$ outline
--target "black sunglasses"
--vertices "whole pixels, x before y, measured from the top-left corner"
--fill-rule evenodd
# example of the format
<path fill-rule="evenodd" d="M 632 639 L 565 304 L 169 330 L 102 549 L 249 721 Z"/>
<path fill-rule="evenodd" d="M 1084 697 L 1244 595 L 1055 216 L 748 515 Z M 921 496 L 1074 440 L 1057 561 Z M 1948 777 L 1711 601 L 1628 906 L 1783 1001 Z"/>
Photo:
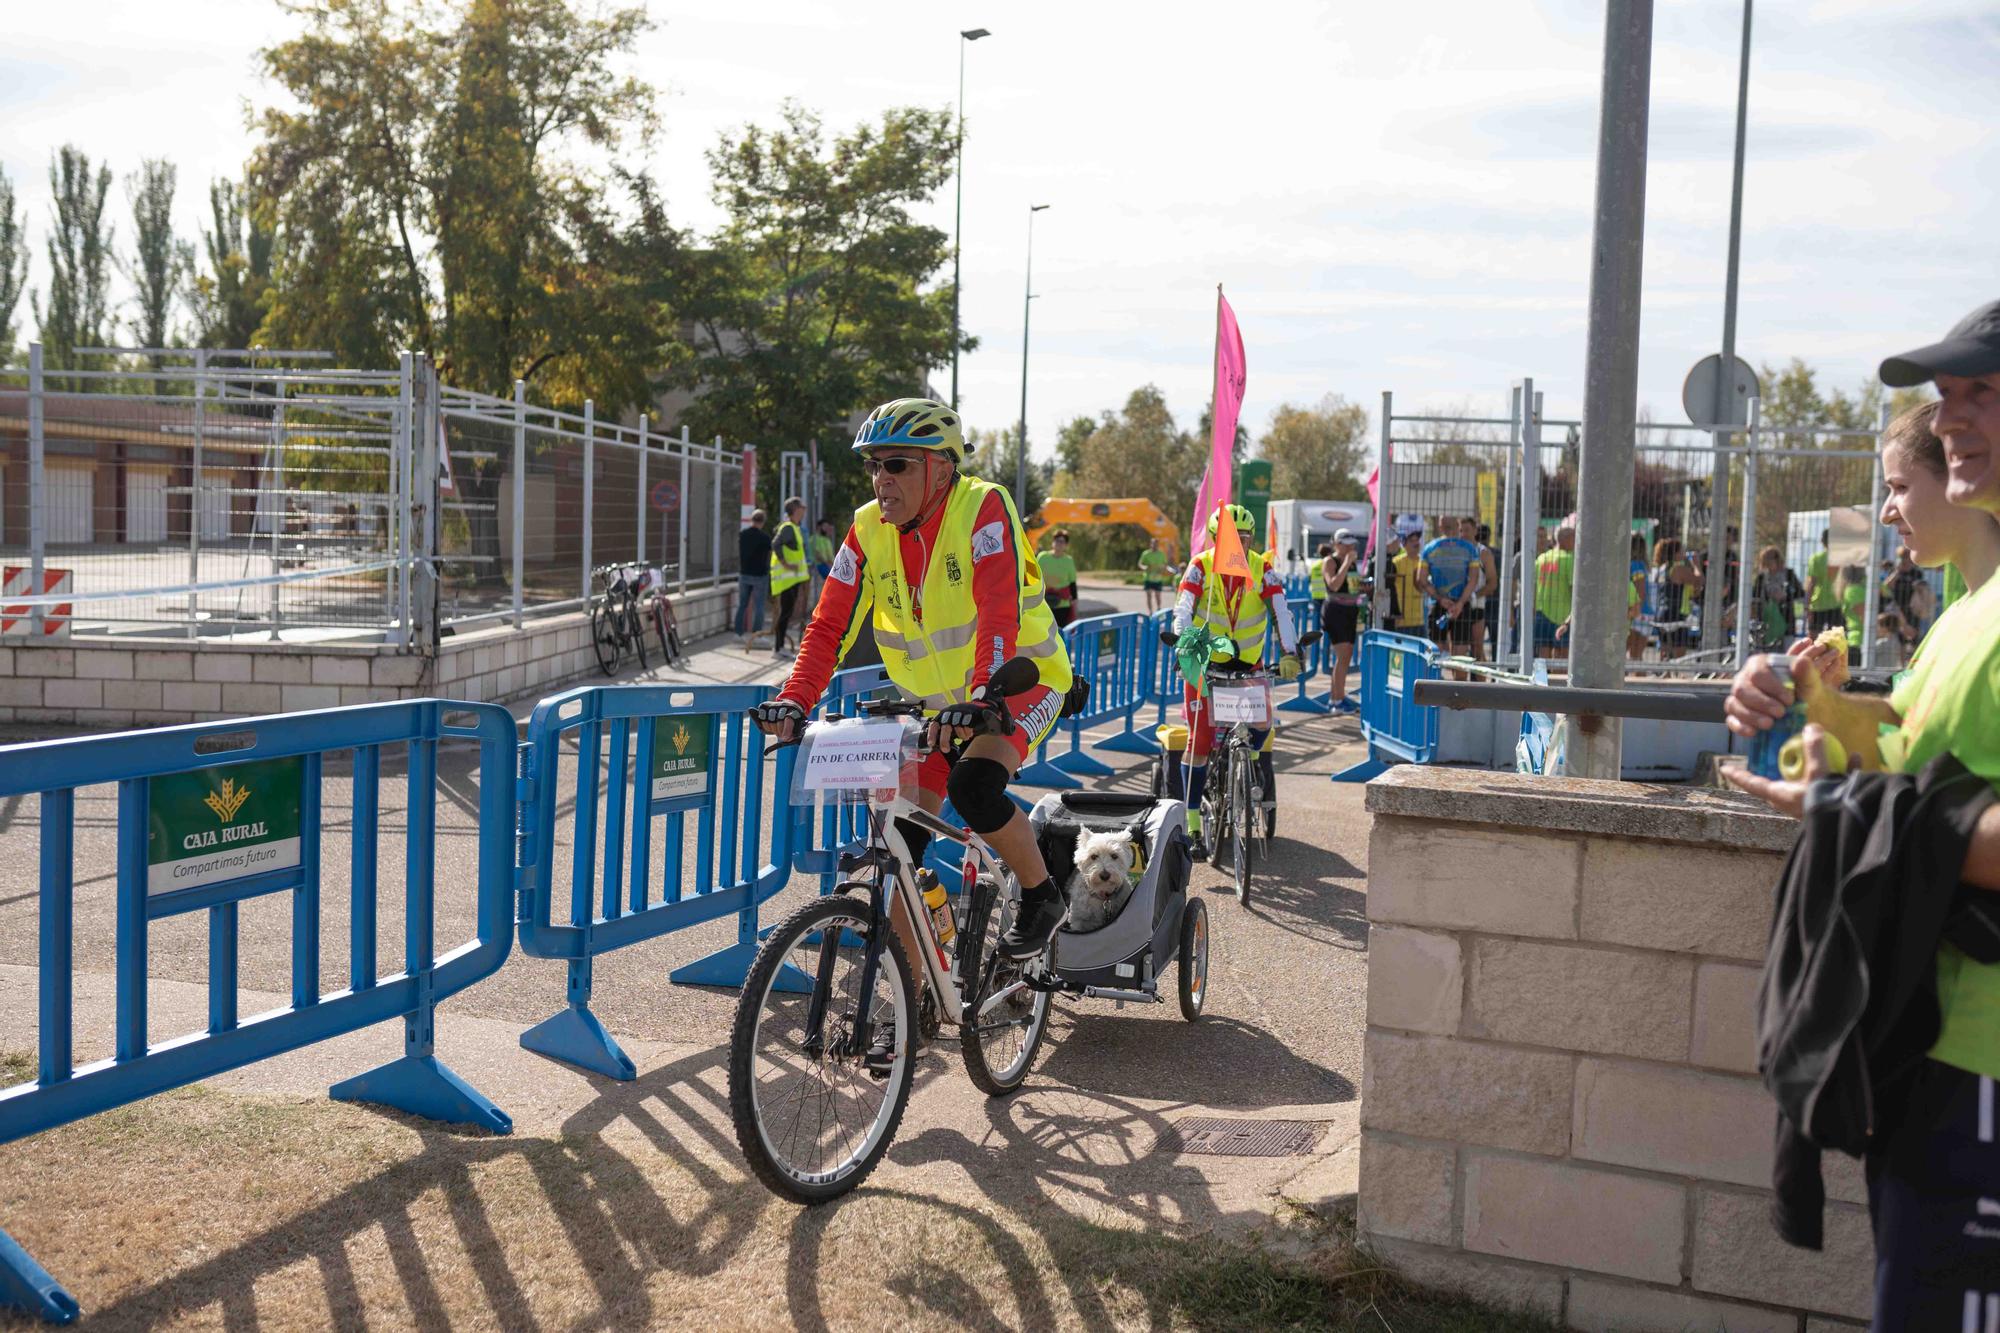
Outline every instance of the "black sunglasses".
<path fill-rule="evenodd" d="M 884 459 L 864 458 L 861 464 L 865 473 L 871 479 L 884 472 L 891 476 L 899 476 L 909 469 L 916 466 L 923 460 L 909 457 L 893 457 Z"/>

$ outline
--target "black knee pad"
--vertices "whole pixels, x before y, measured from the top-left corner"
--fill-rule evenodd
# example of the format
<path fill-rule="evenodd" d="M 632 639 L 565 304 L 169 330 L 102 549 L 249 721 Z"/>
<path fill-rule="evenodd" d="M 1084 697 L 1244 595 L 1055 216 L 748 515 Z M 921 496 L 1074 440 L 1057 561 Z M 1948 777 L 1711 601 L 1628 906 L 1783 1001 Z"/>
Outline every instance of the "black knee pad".
<path fill-rule="evenodd" d="M 986 758 L 965 758 L 952 765 L 947 782 L 947 794 L 953 806 L 970 830 L 983 836 L 999 830 L 1013 818 L 1019 809 L 1005 793 L 1010 776 L 1003 764 Z"/>

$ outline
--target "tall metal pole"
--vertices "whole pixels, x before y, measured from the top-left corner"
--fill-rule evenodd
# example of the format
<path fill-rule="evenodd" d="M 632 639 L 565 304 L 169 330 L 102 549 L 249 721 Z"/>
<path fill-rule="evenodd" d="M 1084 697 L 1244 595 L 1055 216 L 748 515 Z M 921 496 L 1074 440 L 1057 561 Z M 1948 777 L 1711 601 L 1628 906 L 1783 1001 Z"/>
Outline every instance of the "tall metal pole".
<path fill-rule="evenodd" d="M 1629 565 L 1640 320 L 1653 0 L 1607 0 L 1579 488 L 1579 508 L 1569 681 L 1574 687 L 1614 689 L 1623 685 L 1628 616 Z M 1619 724 L 1607 718 L 1593 731 L 1574 733 L 1568 751 L 1570 775 L 1615 780 L 1620 776 Z"/>
<path fill-rule="evenodd" d="M 960 306 L 960 238 L 962 226 L 964 97 L 965 49 L 968 44 L 990 34 L 987 29 L 961 30 L 958 109 L 958 124 L 955 145 L 956 202 L 953 241 L 953 297 L 951 405 L 955 411 L 959 404 Z"/>
<path fill-rule="evenodd" d="M 1021 397 L 1015 489 L 1015 504 L 1017 512 L 1025 515 L 1027 449 L 1026 420 L 1028 380 L 1029 313 L 1034 295 L 1032 291 L 1032 233 L 1035 213 L 1050 207 L 1045 205 L 1030 205 L 1028 217 L 1027 272 L 1024 288 L 1024 310 Z"/>
<path fill-rule="evenodd" d="M 1717 377 L 1712 422 L 1720 425 L 1733 408 L 1735 345 L 1747 115 L 1747 95 L 1752 26 L 1752 0 L 1744 0 L 1729 228 L 1720 373 Z M 1726 576 L 1726 531 L 1722 516 L 1726 508 L 1730 457 L 1719 448 L 1727 437 L 1719 431 L 1712 436 L 1717 447 L 1712 457 L 1707 584 L 1703 599 L 1702 648 L 1709 652 L 1721 647 L 1723 599 L 1717 592 Z"/>
<path fill-rule="evenodd" d="M 511 491 L 512 517 L 511 549 L 512 586 L 512 620 L 515 630 L 522 628 L 524 612 L 525 494 L 527 485 L 526 462 L 526 413 L 524 380 L 515 379 L 513 395 L 512 481 Z"/>
<path fill-rule="evenodd" d="M 1389 512 L 1392 494 L 1393 434 L 1393 391 L 1383 391 L 1382 398 L 1377 473 L 1376 510 L 1374 516 L 1374 538 L 1370 555 L 1373 588 L 1371 624 L 1378 630 L 1394 630 L 1390 615 L 1391 595 L 1388 575 L 1390 519 Z"/>

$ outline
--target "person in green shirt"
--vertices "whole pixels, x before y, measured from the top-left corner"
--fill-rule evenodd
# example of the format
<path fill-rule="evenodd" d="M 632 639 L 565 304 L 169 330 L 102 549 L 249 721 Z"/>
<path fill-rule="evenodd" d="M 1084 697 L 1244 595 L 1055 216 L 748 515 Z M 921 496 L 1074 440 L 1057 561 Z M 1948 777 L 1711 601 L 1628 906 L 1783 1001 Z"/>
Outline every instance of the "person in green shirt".
<path fill-rule="evenodd" d="M 1138 563 L 1146 596 L 1148 614 L 1156 613 L 1163 609 L 1164 592 L 1170 577 L 1169 561 L 1157 537 L 1149 542 L 1148 547 L 1139 554 Z"/>
<path fill-rule="evenodd" d="M 1051 549 L 1037 558 L 1044 584 L 1047 602 L 1058 627 L 1065 627 L 1074 620 L 1077 591 L 1077 571 L 1074 559 L 1068 555 L 1069 535 L 1066 530 L 1060 529 L 1051 535 Z"/>
<path fill-rule="evenodd" d="M 831 571 L 832 562 L 835 556 L 835 540 L 832 521 L 822 518 L 815 526 L 815 531 L 809 542 L 813 576 L 812 599 L 816 606 L 820 591 Z"/>
<path fill-rule="evenodd" d="M 1575 515 L 1569 515 L 1558 528 L 1555 543 L 1536 559 L 1535 646 L 1538 654 L 1557 659 L 1567 658 L 1569 625 L 1573 607 L 1574 579 Z"/>
<path fill-rule="evenodd" d="M 1906 1114 L 1867 1155 L 1868 1179 L 1877 1263 L 1874 1328 L 1948 1327 L 1962 1307 L 1969 1328 L 2000 1251 L 1990 1207 L 2000 1199 L 2000 1144 L 1996 1144 L 1995 1080 L 2000 1078 L 2000 964 L 1980 965 L 1948 943 L 1940 943 L 1936 971 L 1940 1027 Z M 1912 773 L 1947 752 L 1972 772 L 2000 789 L 2000 580 L 1955 559 L 1969 590 L 1932 627 L 1881 712 L 1880 759 L 1899 772 Z M 1976 309 L 1941 342 L 1883 362 L 1881 380 L 1892 389 L 1932 382 L 1941 395 L 1928 426 L 1944 445 L 1947 502 L 2000 518 L 2000 300 Z M 1768 728 L 1785 707 L 1784 690 L 1760 659 L 1739 676 L 1726 706 L 1731 730 L 1746 737 Z M 1954 883 L 1937 883 L 1932 891 L 2000 890 L 2000 803 L 1980 813 Z M 1787 813 L 1798 814 L 1829 772 L 1821 729 L 1807 726 L 1805 781 L 1774 782 L 1731 772 L 1732 783 Z"/>
<path fill-rule="evenodd" d="M 1841 606 L 1829 565 L 1830 527 L 1821 532 L 1820 549 L 1809 557 L 1806 567 L 1805 587 L 1808 605 L 1807 635 L 1811 637 L 1842 623 Z"/>
<path fill-rule="evenodd" d="M 1866 631 L 1867 568 L 1864 564 L 1856 563 L 1842 567 L 1837 583 L 1841 611 L 1848 640 L 1848 665 L 1859 663 L 1860 646 Z"/>

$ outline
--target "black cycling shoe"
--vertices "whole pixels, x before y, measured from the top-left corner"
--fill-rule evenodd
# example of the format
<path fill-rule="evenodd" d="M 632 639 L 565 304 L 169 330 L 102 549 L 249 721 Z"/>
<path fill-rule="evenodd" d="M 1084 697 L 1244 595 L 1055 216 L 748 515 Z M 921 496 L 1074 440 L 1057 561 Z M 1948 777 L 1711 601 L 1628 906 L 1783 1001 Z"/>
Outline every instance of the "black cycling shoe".
<path fill-rule="evenodd" d="M 1065 917 L 1066 907 L 1060 895 L 1051 888 L 1043 895 L 1024 899 L 1015 919 L 1001 935 L 998 950 L 1001 957 L 1014 961 L 1024 961 L 1035 958 L 1041 953 Z"/>

